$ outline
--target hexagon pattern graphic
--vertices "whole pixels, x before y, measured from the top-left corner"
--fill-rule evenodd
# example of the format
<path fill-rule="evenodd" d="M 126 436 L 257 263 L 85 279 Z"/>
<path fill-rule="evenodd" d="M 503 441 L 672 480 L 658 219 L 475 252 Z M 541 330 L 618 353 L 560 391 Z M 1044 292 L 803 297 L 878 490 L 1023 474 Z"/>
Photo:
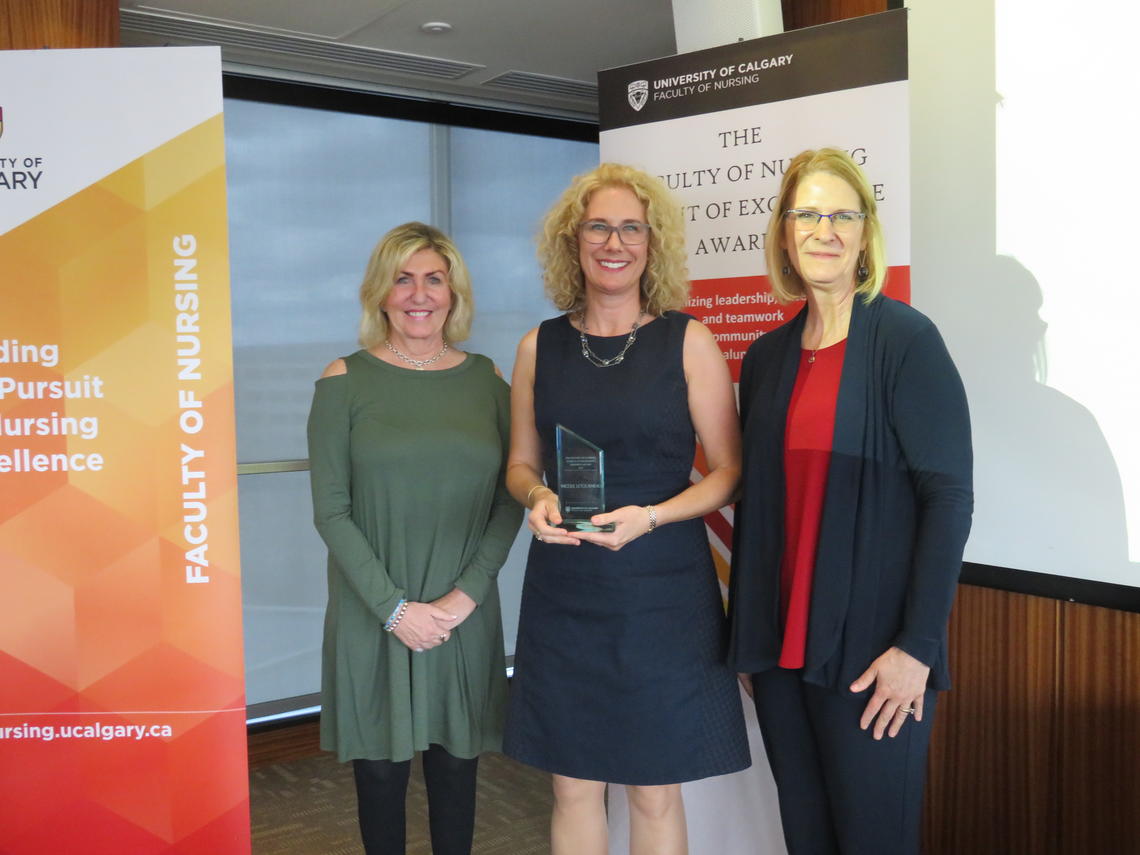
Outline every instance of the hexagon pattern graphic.
<path fill-rule="evenodd" d="M 222 121 L 220 113 L 0 236 L 0 339 L 8 342 L 8 357 L 0 361 L 0 823 L 0 854 L 55 853 L 249 853 L 243 676 Z M 50 397 L 62 384 L 77 397 Z"/>

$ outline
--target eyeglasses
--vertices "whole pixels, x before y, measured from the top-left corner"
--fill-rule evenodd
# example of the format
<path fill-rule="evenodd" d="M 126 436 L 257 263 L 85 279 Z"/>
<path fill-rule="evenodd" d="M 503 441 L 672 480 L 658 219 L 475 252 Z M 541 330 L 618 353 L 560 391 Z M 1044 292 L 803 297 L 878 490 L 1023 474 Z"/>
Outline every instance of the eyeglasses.
<path fill-rule="evenodd" d="M 831 214 L 824 214 L 813 210 L 801 209 L 791 209 L 784 212 L 784 216 L 791 220 L 796 230 L 806 232 L 815 231 L 823 217 L 829 218 L 833 230 L 837 232 L 849 232 L 855 229 L 860 222 L 865 219 L 866 213 L 854 211 L 838 211 Z"/>
<path fill-rule="evenodd" d="M 647 242 L 651 227 L 648 223 L 632 221 L 626 222 L 614 227 L 603 221 L 591 220 L 583 223 L 580 227 L 580 233 L 583 240 L 590 244 L 600 245 L 608 242 L 612 233 L 617 233 L 621 243 L 625 245 L 640 245 Z"/>

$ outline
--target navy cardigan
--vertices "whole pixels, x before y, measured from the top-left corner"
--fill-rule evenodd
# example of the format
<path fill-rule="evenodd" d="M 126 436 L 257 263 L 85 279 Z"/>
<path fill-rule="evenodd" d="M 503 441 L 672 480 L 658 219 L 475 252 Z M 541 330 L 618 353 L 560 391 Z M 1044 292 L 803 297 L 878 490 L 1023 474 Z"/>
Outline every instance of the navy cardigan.
<path fill-rule="evenodd" d="M 972 514 L 972 456 L 968 408 L 961 379 L 933 322 L 913 308 L 884 296 L 868 302 L 856 295 L 849 326 L 811 596 L 804 680 L 835 688 L 848 686 L 889 646 L 897 646 L 931 667 L 928 688 L 949 689 L 946 631 Z M 742 498 L 736 509 L 729 608 L 730 626 L 729 661 L 738 672 L 754 673 L 777 667 L 782 641 L 779 588 L 784 536 L 784 440 L 787 412 L 796 377 L 806 310 L 752 344 L 744 358 L 739 386 L 744 441 Z"/>

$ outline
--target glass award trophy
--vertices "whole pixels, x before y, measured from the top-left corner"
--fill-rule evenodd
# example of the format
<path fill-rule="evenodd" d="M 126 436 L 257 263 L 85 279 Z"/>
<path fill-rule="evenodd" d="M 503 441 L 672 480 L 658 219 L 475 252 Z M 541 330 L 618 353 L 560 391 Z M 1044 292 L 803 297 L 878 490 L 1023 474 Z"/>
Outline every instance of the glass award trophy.
<path fill-rule="evenodd" d="M 605 511 L 604 488 L 604 450 L 558 423 L 555 430 L 560 509 L 563 517 L 560 527 L 573 531 L 614 531 L 614 523 L 598 526 L 590 523 L 590 517 Z"/>

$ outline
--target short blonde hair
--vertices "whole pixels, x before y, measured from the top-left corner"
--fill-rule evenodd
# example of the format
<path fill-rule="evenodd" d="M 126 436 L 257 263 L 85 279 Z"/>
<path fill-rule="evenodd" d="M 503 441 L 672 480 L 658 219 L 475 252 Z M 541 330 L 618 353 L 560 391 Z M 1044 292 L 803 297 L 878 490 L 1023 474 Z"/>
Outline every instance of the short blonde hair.
<path fill-rule="evenodd" d="M 659 179 L 633 167 L 614 163 L 603 163 L 594 169 L 577 176 L 544 218 L 539 238 L 538 254 L 542 267 L 546 293 L 559 311 L 574 311 L 584 307 L 585 281 L 579 258 L 579 229 L 591 196 L 600 189 L 613 187 L 629 189 L 645 207 L 650 230 L 646 268 L 641 279 L 641 292 L 646 311 L 655 315 L 685 307 L 689 296 L 684 226 L 681 204 Z"/>
<path fill-rule="evenodd" d="M 791 208 L 799 183 L 810 175 L 817 173 L 831 174 L 847 183 L 859 197 L 861 210 L 865 215 L 863 230 L 865 245 L 862 263 L 867 269 L 868 275 L 857 283 L 856 293 L 864 295 L 867 302 L 879 295 L 884 287 L 887 274 L 883 234 L 871 185 L 863 171 L 847 152 L 833 147 L 802 151 L 791 161 L 783 177 L 777 203 L 772 209 L 765 246 L 767 273 L 773 293 L 780 302 L 787 303 L 805 297 L 804 283 L 795 269 L 788 261 L 784 244 L 784 213 Z"/>
<path fill-rule="evenodd" d="M 448 282 L 452 297 L 451 306 L 443 331 L 445 339 L 449 342 L 464 341 L 469 335 L 474 309 L 469 273 L 460 253 L 451 239 L 437 228 L 420 222 L 409 222 L 396 227 L 383 236 L 371 254 L 359 292 L 362 313 L 360 323 L 360 344 L 365 348 L 376 347 L 388 338 L 388 319 L 382 307 L 394 284 L 396 276 L 413 254 L 424 250 L 436 251 L 448 264 Z"/>

